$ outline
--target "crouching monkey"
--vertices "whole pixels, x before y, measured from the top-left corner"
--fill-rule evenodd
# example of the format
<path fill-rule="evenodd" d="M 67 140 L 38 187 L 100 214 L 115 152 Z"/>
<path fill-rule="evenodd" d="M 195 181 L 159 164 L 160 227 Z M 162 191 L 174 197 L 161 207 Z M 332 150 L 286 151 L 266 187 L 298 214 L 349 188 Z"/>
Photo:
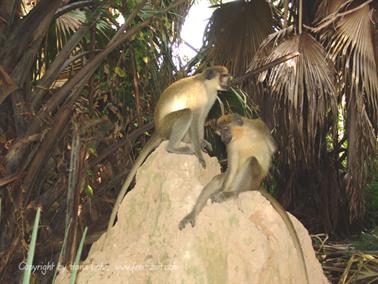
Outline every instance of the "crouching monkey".
<path fill-rule="evenodd" d="M 205 187 L 201 193 L 192 211 L 180 222 L 179 227 L 181 231 L 189 223 L 194 227 L 196 218 L 205 205 L 209 198 L 214 202 L 222 202 L 231 198 L 237 198 L 241 192 L 253 190 L 258 190 L 270 203 L 283 220 L 288 230 L 302 264 L 302 270 L 306 277 L 306 282 L 309 283 L 307 270 L 303 252 L 298 236 L 292 223 L 285 209 L 266 191 L 260 187 L 263 180 L 267 175 L 271 164 L 272 156 L 276 150 L 276 144 L 268 128 L 262 120 L 258 119 L 250 119 L 244 118 L 237 114 L 229 114 L 221 117 L 217 120 L 217 124 L 222 140 L 226 146 L 228 159 L 227 169 L 225 173 L 215 176 Z"/>

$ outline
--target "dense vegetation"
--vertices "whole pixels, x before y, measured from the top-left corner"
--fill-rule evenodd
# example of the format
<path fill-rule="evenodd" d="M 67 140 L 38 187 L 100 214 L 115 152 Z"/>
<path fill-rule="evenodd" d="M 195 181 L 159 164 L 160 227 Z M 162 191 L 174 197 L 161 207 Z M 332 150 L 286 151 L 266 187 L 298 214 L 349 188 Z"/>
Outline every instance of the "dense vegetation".
<path fill-rule="evenodd" d="M 183 62 L 176 56 L 180 38 L 180 30 L 193 0 L 126 1 L 122 0 L 43 0 L 35 1 L 1 0 L 0 8 L 0 279 L 8 281 L 20 273 L 16 265 L 25 259 L 36 209 L 43 208 L 35 262 L 56 261 L 61 248 L 64 234 L 69 232 L 63 263 L 72 263 L 83 229 L 88 226 L 87 245 L 94 241 L 105 228 L 115 199 L 128 170 L 153 127 L 152 116 L 155 103 L 162 90 L 170 83 L 212 63 L 226 65 L 237 78 L 250 70 L 260 70 L 242 81 L 227 95 L 219 96 L 227 109 L 249 116 L 261 116 L 272 129 L 279 146 L 271 176 L 267 184 L 285 207 L 299 217 L 313 233 L 324 232 L 338 237 L 376 226 L 378 221 L 377 148 L 378 115 L 378 93 L 377 62 L 378 58 L 377 7 L 374 1 L 317 0 L 237 1 L 221 5 L 215 0 L 214 12 L 204 35 L 204 44 L 193 59 Z M 209 117 L 216 117 L 220 112 L 216 104 Z M 286 55 L 292 57 L 279 65 L 275 62 Z M 215 154 L 222 156 L 221 150 L 215 146 Z"/>

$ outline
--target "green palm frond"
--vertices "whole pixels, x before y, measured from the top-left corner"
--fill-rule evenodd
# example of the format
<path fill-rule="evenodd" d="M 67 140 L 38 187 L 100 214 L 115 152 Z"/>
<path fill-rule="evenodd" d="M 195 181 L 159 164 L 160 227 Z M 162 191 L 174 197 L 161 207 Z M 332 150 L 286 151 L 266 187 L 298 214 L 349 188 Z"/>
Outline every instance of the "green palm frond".
<path fill-rule="evenodd" d="M 297 35 L 291 33 L 292 28 L 272 34 L 264 41 L 250 68 L 254 69 L 270 63 L 284 56 L 299 51 L 299 56 L 282 63 L 259 75 L 259 82 L 265 82 L 273 101 L 274 123 L 279 130 L 278 136 L 281 141 L 280 145 L 285 145 L 284 154 L 291 162 L 309 166 L 309 163 L 319 161 L 321 148 L 325 142 L 325 137 L 328 132 L 328 120 L 334 121 L 337 116 L 337 102 L 334 87 L 335 70 L 333 66 L 327 58 L 325 50 L 311 35 L 304 33 Z"/>
<path fill-rule="evenodd" d="M 237 76 L 243 74 L 246 70 L 261 43 L 273 30 L 273 24 L 271 6 L 264 0 L 256 0 L 254 1 L 236 1 L 223 4 L 216 9 L 210 19 L 209 24 L 205 33 L 205 46 L 209 51 L 207 60 L 218 64 L 222 64 L 226 66 L 230 69 L 231 73 Z"/>
<path fill-rule="evenodd" d="M 78 30 L 81 25 L 86 21 L 86 16 L 84 11 L 76 10 L 74 10 L 62 15 L 58 18 L 56 20 L 56 30 L 58 49 L 61 49 L 71 34 Z"/>

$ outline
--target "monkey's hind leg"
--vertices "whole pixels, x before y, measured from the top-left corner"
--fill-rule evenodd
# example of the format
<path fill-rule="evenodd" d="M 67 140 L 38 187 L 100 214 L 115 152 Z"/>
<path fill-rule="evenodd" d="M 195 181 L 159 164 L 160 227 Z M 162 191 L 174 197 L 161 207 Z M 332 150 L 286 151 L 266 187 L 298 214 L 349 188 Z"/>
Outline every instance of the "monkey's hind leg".
<path fill-rule="evenodd" d="M 213 152 L 213 148 L 211 144 L 211 143 L 204 139 L 203 139 L 201 144 L 201 148 L 203 152 L 209 153 Z M 185 136 L 183 140 L 183 142 L 187 143 L 191 143 L 192 140 L 190 134 L 190 130 Z"/>
<path fill-rule="evenodd" d="M 222 188 L 223 183 L 224 179 L 224 174 L 221 174 L 216 176 L 206 185 L 197 199 L 196 203 L 193 208 L 191 212 L 182 219 L 179 225 L 179 229 L 181 230 L 185 228 L 185 227 L 189 222 L 193 227 L 195 226 L 196 218 L 206 204 L 207 201 L 212 194 L 221 190 Z"/>
<path fill-rule="evenodd" d="M 169 136 L 169 141 L 166 150 L 171 153 L 182 154 L 194 154 L 193 148 L 189 145 L 183 145 L 184 143 L 182 142 L 184 138 L 187 134 L 191 125 L 193 119 L 193 115 L 191 109 L 183 109 L 170 114 L 164 119 L 166 123 L 171 125 Z"/>
<path fill-rule="evenodd" d="M 184 109 L 182 110 L 176 111 L 166 116 L 165 121 L 167 125 L 171 124 L 169 136 L 169 142 L 167 146 L 167 151 L 171 153 L 182 154 L 192 154 L 196 155 L 203 168 L 206 168 L 206 163 L 202 155 L 199 136 L 197 132 L 198 124 L 198 120 L 194 118 L 193 112 L 189 109 Z M 188 139 L 190 136 L 190 144 L 184 145 L 184 141 Z"/>
<path fill-rule="evenodd" d="M 262 170 L 260 165 L 256 158 L 253 156 L 246 160 L 240 171 L 239 171 L 234 179 L 233 185 L 230 191 L 223 191 L 217 192 L 211 195 L 212 202 L 220 203 L 232 198 L 237 198 L 241 192 L 247 191 L 258 190 L 260 186 L 262 178 Z"/>
<path fill-rule="evenodd" d="M 203 168 L 206 168 L 206 163 L 203 156 L 202 151 L 202 146 L 200 145 L 204 142 L 203 133 L 204 129 L 203 128 L 203 124 L 200 120 L 198 116 L 198 114 L 194 113 L 193 116 L 193 120 L 191 124 L 191 126 L 189 130 L 190 131 L 191 145 L 194 151 L 194 153 L 198 159 Z"/>

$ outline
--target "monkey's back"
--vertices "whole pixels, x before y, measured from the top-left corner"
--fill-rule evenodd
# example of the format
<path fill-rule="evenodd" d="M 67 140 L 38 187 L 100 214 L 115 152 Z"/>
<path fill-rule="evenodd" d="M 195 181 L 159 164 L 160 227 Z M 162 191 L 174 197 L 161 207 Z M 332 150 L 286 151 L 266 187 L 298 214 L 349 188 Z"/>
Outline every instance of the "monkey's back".
<path fill-rule="evenodd" d="M 239 151 L 240 159 L 239 163 L 242 164 L 250 157 L 254 156 L 257 160 L 265 173 L 266 174 L 269 170 L 273 153 L 276 151 L 275 141 L 270 133 L 269 129 L 263 121 L 259 119 L 244 119 L 244 124 L 242 127 L 233 129 L 233 137 L 237 137 L 230 146 L 233 147 Z"/>
<path fill-rule="evenodd" d="M 195 112 L 200 107 L 208 103 L 208 97 L 205 95 L 206 91 L 204 84 L 201 83 L 200 74 L 190 77 L 181 79 L 171 84 L 168 88 L 164 90 L 159 99 L 156 106 L 154 116 L 155 129 L 163 138 L 167 138 L 169 130 L 164 129 L 165 124 L 171 122 L 175 112 L 186 109 L 190 109 Z M 164 118 L 169 118 L 168 121 Z M 171 117 L 167 116 L 171 114 Z"/>

